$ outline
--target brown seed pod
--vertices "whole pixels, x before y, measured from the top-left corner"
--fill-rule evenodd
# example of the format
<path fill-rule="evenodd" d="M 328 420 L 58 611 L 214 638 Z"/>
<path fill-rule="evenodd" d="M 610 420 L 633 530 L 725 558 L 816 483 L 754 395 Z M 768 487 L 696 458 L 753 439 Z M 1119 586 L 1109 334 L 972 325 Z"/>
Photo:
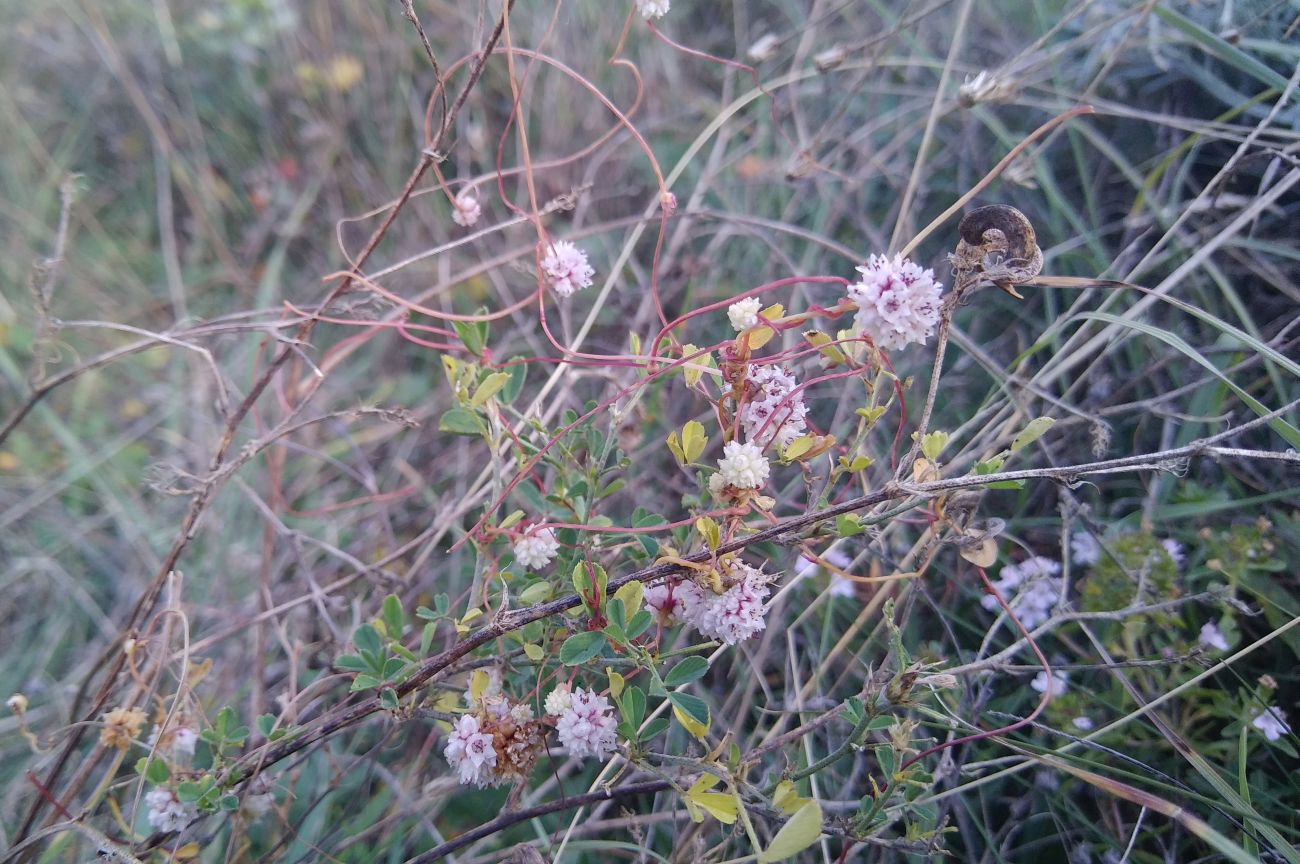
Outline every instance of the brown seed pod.
<path fill-rule="evenodd" d="M 1043 262 L 1033 226 L 1021 211 L 1008 205 L 996 204 L 977 208 L 965 214 L 958 226 L 959 242 L 951 258 L 956 275 L 968 280 L 977 274 L 1013 296 L 1021 298 L 1012 286 L 1030 281 L 1041 271 Z"/>

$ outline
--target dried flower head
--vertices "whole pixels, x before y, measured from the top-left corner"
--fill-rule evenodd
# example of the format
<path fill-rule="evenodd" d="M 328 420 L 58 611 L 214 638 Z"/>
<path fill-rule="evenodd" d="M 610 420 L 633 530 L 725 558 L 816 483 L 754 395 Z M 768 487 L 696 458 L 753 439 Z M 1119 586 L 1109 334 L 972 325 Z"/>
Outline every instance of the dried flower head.
<path fill-rule="evenodd" d="M 933 272 L 897 255 L 893 259 L 872 255 L 866 265 L 856 267 L 863 279 L 847 288 L 849 297 L 859 308 L 854 320 L 858 329 L 871 337 L 877 346 L 884 349 L 899 349 L 912 342 L 923 344 L 932 335 L 939 320 L 942 284 L 936 281 Z"/>
<path fill-rule="evenodd" d="M 182 830 L 199 816 L 195 804 L 181 801 L 174 791 L 166 787 L 156 787 L 146 794 L 145 803 L 149 807 L 147 817 L 150 824 L 155 830 L 166 832 L 177 832 Z"/>
<path fill-rule="evenodd" d="M 104 728 L 100 731 L 99 743 L 103 746 L 126 750 L 139 734 L 146 720 L 145 712 L 137 708 L 117 707 L 104 716 Z"/>
<path fill-rule="evenodd" d="M 588 263 L 588 255 L 571 242 L 560 240 L 551 244 L 545 250 L 545 254 L 541 261 L 541 270 L 553 289 L 562 297 L 569 297 L 578 290 L 591 286 L 595 270 Z"/>

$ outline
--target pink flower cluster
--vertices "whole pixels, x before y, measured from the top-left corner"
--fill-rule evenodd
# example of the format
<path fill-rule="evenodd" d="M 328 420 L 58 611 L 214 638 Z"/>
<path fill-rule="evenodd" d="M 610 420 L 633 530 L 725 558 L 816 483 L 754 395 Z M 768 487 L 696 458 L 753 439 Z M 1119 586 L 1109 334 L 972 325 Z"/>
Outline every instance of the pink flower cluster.
<path fill-rule="evenodd" d="M 457 770 L 461 784 L 472 784 L 482 787 L 492 784 L 492 769 L 496 767 L 497 755 L 492 736 L 483 732 L 478 718 L 473 715 L 463 715 L 456 721 L 443 754 L 451 766 Z"/>
<path fill-rule="evenodd" d="M 731 645 L 750 638 L 765 629 L 764 602 L 769 595 L 768 578 L 760 571 L 736 559 L 732 559 L 726 565 L 735 583 L 721 594 L 716 594 L 690 581 L 686 581 L 675 587 L 673 597 L 680 604 L 677 616 L 681 621 L 694 627 L 703 635 Z"/>
<path fill-rule="evenodd" d="M 569 297 L 578 290 L 591 286 L 595 270 L 588 263 L 587 255 L 570 241 L 559 240 L 550 244 L 540 263 L 541 270 L 553 289 L 562 297 Z"/>
<path fill-rule="evenodd" d="M 741 422 L 748 440 L 765 447 L 775 440 L 784 449 L 794 440 L 807 433 L 806 418 L 808 411 L 801 392 L 794 392 L 799 383 L 788 370 L 779 366 L 764 366 L 751 370 L 747 380 L 748 400 L 741 414 Z"/>
<path fill-rule="evenodd" d="M 559 740 L 568 750 L 570 755 L 580 758 L 592 756 L 602 759 L 614 750 L 617 721 L 613 716 L 611 706 L 607 698 L 592 691 L 580 687 L 574 689 L 567 700 L 567 705 L 563 705 L 556 724 Z"/>
<path fill-rule="evenodd" d="M 861 281 L 848 287 L 848 296 L 859 307 L 855 317 L 856 326 L 882 349 L 899 349 L 913 342 L 923 344 L 934 331 L 939 319 L 942 284 L 936 281 L 933 272 L 897 255 L 893 259 L 872 255 L 865 265 L 856 268 L 862 276 Z"/>

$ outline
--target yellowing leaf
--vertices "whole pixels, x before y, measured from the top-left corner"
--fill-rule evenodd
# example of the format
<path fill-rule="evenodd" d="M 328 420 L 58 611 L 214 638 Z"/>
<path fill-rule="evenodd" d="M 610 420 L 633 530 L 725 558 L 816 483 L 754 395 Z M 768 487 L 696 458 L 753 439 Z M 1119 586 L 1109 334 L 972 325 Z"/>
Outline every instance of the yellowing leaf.
<path fill-rule="evenodd" d="M 793 815 L 778 832 L 767 849 L 759 854 L 757 860 L 762 864 L 783 860 L 792 857 L 813 844 L 820 838 L 822 827 L 822 813 L 819 803 L 811 799 Z"/>
<path fill-rule="evenodd" d="M 977 545 L 961 547 L 959 551 L 962 558 L 979 567 L 987 568 L 996 563 L 998 555 L 996 542 L 990 537 L 986 537 Z"/>
<path fill-rule="evenodd" d="M 693 420 L 686 423 L 682 430 L 681 440 L 685 463 L 695 462 L 703 452 L 708 440 L 703 425 Z"/>
<path fill-rule="evenodd" d="M 815 438 L 809 435 L 805 435 L 791 441 L 789 445 L 783 450 L 782 457 L 784 461 L 793 461 L 810 451 L 816 442 Z"/>
<path fill-rule="evenodd" d="M 738 803 L 733 795 L 727 793 L 713 792 L 701 792 L 694 795 L 694 802 L 719 821 L 728 825 L 733 824 L 737 818 L 739 807 Z"/>
<path fill-rule="evenodd" d="M 616 698 L 620 697 L 625 685 L 625 678 L 620 674 L 607 667 L 607 673 L 610 684 L 610 691 L 612 696 Z"/>
<path fill-rule="evenodd" d="M 923 483 L 934 481 L 939 479 L 937 466 L 932 462 L 924 458 L 918 458 L 913 465 L 913 472 L 914 482 Z"/>
<path fill-rule="evenodd" d="M 524 652 L 529 659 L 535 662 L 540 662 L 544 658 L 545 653 L 541 647 L 532 643 L 526 643 L 523 647 Z"/>
<path fill-rule="evenodd" d="M 708 721 L 701 723 L 694 719 L 691 715 L 684 711 L 674 704 L 673 709 L 674 716 L 684 728 L 699 740 L 704 741 L 708 730 Z"/>
<path fill-rule="evenodd" d="M 490 677 L 486 670 L 482 669 L 477 669 L 472 673 L 471 680 L 470 694 L 472 699 L 476 701 L 480 700 L 486 692 L 490 683 Z"/>
<path fill-rule="evenodd" d="M 921 444 L 921 450 L 927 459 L 932 461 L 936 460 L 948 443 L 949 437 L 949 433 L 942 431 L 933 431 L 922 437 Z"/>
<path fill-rule="evenodd" d="M 795 813 L 811 800 L 800 796 L 793 782 L 789 780 L 783 780 L 777 785 L 772 802 L 782 813 L 788 816 Z"/>
<path fill-rule="evenodd" d="M 1018 451 L 1034 442 L 1049 430 L 1055 422 L 1054 418 L 1046 417 L 1040 417 L 1031 421 L 1014 439 L 1011 446 L 1013 452 Z"/>
<path fill-rule="evenodd" d="M 698 517 L 695 522 L 695 527 L 705 540 L 710 549 L 716 549 L 720 544 L 720 529 L 718 523 L 709 517 Z"/>
<path fill-rule="evenodd" d="M 200 846 L 197 842 L 191 841 L 173 852 L 172 857 L 177 860 L 190 860 L 196 858 L 201 850 Z"/>
<path fill-rule="evenodd" d="M 614 594 L 614 598 L 622 601 L 624 605 L 626 618 L 630 620 L 642 607 L 644 595 L 644 584 L 639 581 L 632 581 L 619 588 Z"/>
<path fill-rule="evenodd" d="M 687 462 L 683 448 L 679 442 L 677 433 L 674 429 L 668 436 L 666 440 L 666 444 L 680 465 L 685 465 Z"/>

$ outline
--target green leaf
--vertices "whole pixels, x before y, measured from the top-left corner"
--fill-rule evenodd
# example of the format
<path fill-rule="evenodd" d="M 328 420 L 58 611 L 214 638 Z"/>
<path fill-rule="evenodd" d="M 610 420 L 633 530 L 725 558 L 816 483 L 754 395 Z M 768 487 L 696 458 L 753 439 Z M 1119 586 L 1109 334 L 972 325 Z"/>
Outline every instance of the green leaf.
<path fill-rule="evenodd" d="M 569 637 L 562 646 L 560 652 L 561 662 L 569 666 L 576 666 L 588 661 L 599 655 L 604 645 L 605 637 L 603 633 L 597 632 L 580 632 Z"/>
<path fill-rule="evenodd" d="M 453 406 L 444 413 L 440 419 L 438 427 L 439 431 L 457 435 L 476 436 L 484 435 L 485 429 L 481 421 L 476 413 L 461 406 Z"/>
<path fill-rule="evenodd" d="M 377 630 L 371 624 L 363 624 L 354 631 L 353 642 L 363 655 L 379 655 L 382 651 L 382 640 Z"/>
<path fill-rule="evenodd" d="M 256 718 L 255 724 L 262 737 L 269 739 L 275 729 L 276 721 L 276 716 L 268 713 L 260 715 Z"/>
<path fill-rule="evenodd" d="M 643 634 L 653 622 L 653 618 L 650 612 L 646 610 L 640 610 L 634 615 L 628 623 L 627 634 L 629 640 L 634 640 Z"/>
<path fill-rule="evenodd" d="M 710 712 L 707 704 L 702 699 L 688 694 L 674 692 L 668 694 L 668 698 L 673 708 L 674 715 L 684 728 L 698 739 L 703 740 L 707 733 L 710 722 Z"/>
<path fill-rule="evenodd" d="M 639 736 L 641 741 L 648 741 L 653 739 L 664 732 L 668 727 L 670 721 L 665 717 L 659 717 L 649 722 Z"/>
<path fill-rule="evenodd" d="M 863 533 L 865 530 L 861 524 L 860 517 L 856 514 L 842 514 L 836 518 L 836 532 L 839 537 L 844 538 L 855 536 Z"/>
<path fill-rule="evenodd" d="M 496 372 L 487 376 L 475 391 L 470 401 L 471 406 L 475 408 L 481 407 L 503 389 L 510 382 L 510 374 L 503 372 Z"/>
<path fill-rule="evenodd" d="M 678 687 L 696 680 L 706 674 L 709 668 L 708 661 L 699 656 L 688 656 L 682 660 L 667 673 L 664 680 L 667 687 Z"/>
<path fill-rule="evenodd" d="M 405 616 L 400 599 L 395 594 L 391 593 L 384 598 L 382 609 L 382 618 L 390 638 L 397 639 L 401 636 L 405 620 Z"/>
<path fill-rule="evenodd" d="M 354 680 L 350 688 L 350 692 L 356 692 L 377 687 L 381 682 L 378 677 L 368 674 L 358 674 Z"/>
<path fill-rule="evenodd" d="M 370 665 L 360 656 L 349 654 L 340 656 L 336 659 L 335 664 L 339 669 L 356 672 L 365 672 L 370 670 Z"/>
<path fill-rule="evenodd" d="M 538 581 L 528 586 L 519 594 L 519 599 L 523 604 L 531 606 L 546 601 L 552 594 L 552 586 L 548 583 Z"/>
<path fill-rule="evenodd" d="M 165 761 L 158 758 L 147 758 L 142 757 L 136 761 L 135 766 L 136 772 L 144 777 L 150 784 L 157 785 L 165 783 L 170 778 L 170 771 Z"/>
<path fill-rule="evenodd" d="M 518 397 L 522 391 L 526 380 L 528 369 L 527 365 L 523 362 L 524 358 L 520 356 L 511 357 L 506 370 L 511 378 L 500 394 L 500 401 L 506 404 L 512 404 Z"/>
<path fill-rule="evenodd" d="M 783 860 L 792 857 L 813 844 L 820 838 L 822 829 L 822 811 L 817 801 L 812 800 L 799 809 L 780 829 L 766 850 L 760 853 L 757 860 L 762 864 Z"/>
<path fill-rule="evenodd" d="M 453 327 L 461 340 L 469 351 L 476 356 L 481 356 L 489 335 L 489 323 L 485 321 L 452 321 Z M 478 314 L 482 314 L 487 311 L 481 308 Z"/>

